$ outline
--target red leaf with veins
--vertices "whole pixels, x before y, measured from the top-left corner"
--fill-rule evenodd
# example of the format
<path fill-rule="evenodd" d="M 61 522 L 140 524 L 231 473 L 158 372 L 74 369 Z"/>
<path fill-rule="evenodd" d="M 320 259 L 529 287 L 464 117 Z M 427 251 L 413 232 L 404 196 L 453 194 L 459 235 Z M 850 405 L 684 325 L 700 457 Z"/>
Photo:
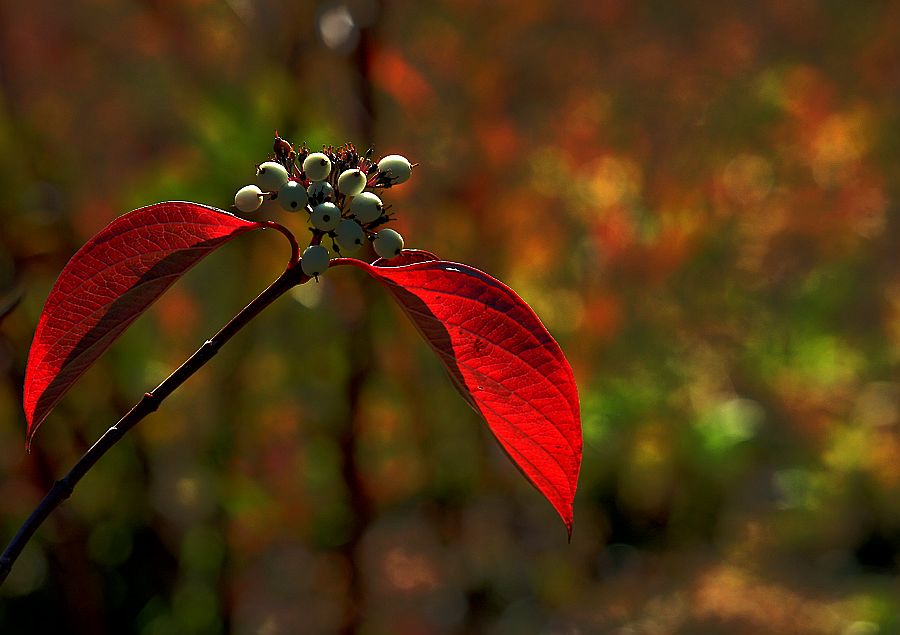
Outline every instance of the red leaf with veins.
<path fill-rule="evenodd" d="M 27 440 L 29 445 L 36 430 L 70 387 L 121 334 L 144 311 L 185 272 L 224 242 L 245 231 L 265 227 L 262 223 L 247 221 L 217 209 L 188 202 L 167 202 L 144 207 L 119 217 L 96 235 L 75 254 L 60 274 L 45 304 L 32 344 L 27 365 L 24 392 L 24 407 L 28 423 Z"/>
<path fill-rule="evenodd" d="M 557 510 L 571 535 L 573 515 L 572 507 L 582 457 L 582 439 L 579 403 L 573 373 L 561 349 L 532 310 L 511 288 L 481 271 L 462 264 L 443 261 L 426 252 L 405 249 L 398 257 L 369 264 L 346 258 L 332 260 L 332 265 L 350 265 L 362 269 L 385 286 L 440 358 L 463 397 L 480 414 L 511 459 Z"/>

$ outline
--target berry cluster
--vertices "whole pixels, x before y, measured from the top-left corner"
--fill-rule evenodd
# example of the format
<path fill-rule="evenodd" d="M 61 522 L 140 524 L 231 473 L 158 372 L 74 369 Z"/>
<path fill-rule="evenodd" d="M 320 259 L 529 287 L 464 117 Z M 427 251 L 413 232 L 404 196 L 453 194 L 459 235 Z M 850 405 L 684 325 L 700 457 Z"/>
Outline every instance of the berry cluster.
<path fill-rule="evenodd" d="M 276 200 L 286 212 L 307 212 L 313 236 L 310 246 L 304 251 L 300 265 L 307 276 L 316 277 L 327 269 L 330 258 L 328 250 L 320 243 L 326 236 L 331 240 L 333 251 L 337 254 L 357 251 L 366 241 L 371 241 L 375 251 L 381 258 L 390 258 L 399 254 L 405 242 L 398 232 L 382 226 L 392 220 L 392 215 L 374 190 L 386 189 L 404 182 L 410 178 L 414 165 L 401 155 L 388 155 L 376 162 L 371 159 L 372 148 L 361 156 L 350 143 L 337 148 L 329 146 L 318 152 L 312 152 L 304 145 L 297 149 L 276 134 L 273 159 L 257 166 L 256 184 L 244 186 L 235 194 L 234 205 L 242 213 L 256 212 L 266 198 Z"/>

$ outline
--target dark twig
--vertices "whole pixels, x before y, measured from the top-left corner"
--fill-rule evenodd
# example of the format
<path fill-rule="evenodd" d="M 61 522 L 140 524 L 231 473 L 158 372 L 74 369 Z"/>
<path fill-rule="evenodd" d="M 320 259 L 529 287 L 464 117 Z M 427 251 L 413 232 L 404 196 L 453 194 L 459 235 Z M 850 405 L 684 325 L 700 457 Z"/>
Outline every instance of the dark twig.
<path fill-rule="evenodd" d="M 229 321 L 221 330 L 208 340 L 178 368 L 153 390 L 145 394 L 137 404 L 114 425 L 105 432 L 97 441 L 76 463 L 68 473 L 54 484 L 48 493 L 22 525 L 0 557 L 0 586 L 6 580 L 14 563 L 28 542 L 47 517 L 65 500 L 71 496 L 75 486 L 103 455 L 121 439 L 123 435 L 148 415 L 157 410 L 162 401 L 215 356 L 219 349 L 264 309 L 291 288 L 310 280 L 297 264 L 299 250 L 293 237 L 286 230 L 282 231 L 292 243 L 292 257 L 286 270 L 273 283 Z"/>

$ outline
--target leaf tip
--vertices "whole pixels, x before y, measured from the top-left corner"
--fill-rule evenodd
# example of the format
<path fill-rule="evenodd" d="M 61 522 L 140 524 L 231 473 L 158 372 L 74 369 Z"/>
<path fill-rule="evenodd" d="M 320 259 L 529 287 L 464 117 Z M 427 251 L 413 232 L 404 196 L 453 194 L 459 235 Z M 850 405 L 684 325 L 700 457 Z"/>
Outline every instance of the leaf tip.
<path fill-rule="evenodd" d="M 35 423 L 33 416 L 33 412 L 26 411 L 26 419 L 27 423 L 25 445 L 26 454 L 30 454 L 32 449 L 33 440 L 38 426 L 40 422 Z"/>
<path fill-rule="evenodd" d="M 562 520 L 565 526 L 567 534 L 567 540 L 570 545 L 571 543 L 574 526 L 573 512 L 571 508 L 564 514 L 560 514 Z"/>

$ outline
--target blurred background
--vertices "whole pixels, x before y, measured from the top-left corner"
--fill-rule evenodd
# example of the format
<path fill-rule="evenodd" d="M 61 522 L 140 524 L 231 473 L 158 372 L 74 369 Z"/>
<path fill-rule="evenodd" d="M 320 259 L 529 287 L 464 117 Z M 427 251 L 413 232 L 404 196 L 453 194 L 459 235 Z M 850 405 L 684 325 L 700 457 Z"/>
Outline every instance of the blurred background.
<path fill-rule="evenodd" d="M 90 236 L 124 211 L 160 200 L 187 199 L 224 207 L 270 152 L 274 129 L 296 143 L 375 145 L 377 156 L 400 152 L 420 164 L 409 182 L 388 192 L 408 244 L 478 267 L 507 282 L 532 304 L 568 355 L 580 386 L 585 448 L 572 544 L 551 506 L 524 480 L 456 392 L 433 354 L 383 292 L 356 270 L 339 269 L 279 300 L 98 464 L 31 542 L 0 592 L 0 632 L 120 634 L 559 634 L 880 634 L 900 632 L 900 209 L 900 5 L 896 2 L 629 2 L 625 0 L 442 2 L 175 0 L 0 1 L 0 372 L 0 540 L 4 545 L 49 487 L 106 428 L 281 272 L 288 247 L 273 231 L 243 236 L 203 261 L 130 328 L 60 404 L 25 455 L 21 386 L 30 341 L 47 293 L 66 261 Z M 300 220 L 270 209 L 263 213 L 304 234 Z"/>

